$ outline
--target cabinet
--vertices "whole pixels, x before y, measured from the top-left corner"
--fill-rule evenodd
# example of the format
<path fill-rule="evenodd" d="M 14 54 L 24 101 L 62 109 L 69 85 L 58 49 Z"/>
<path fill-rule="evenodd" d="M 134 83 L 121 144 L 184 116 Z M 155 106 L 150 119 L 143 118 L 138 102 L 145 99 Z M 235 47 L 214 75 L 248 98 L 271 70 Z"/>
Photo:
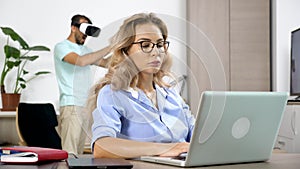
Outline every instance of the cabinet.
<path fill-rule="evenodd" d="M 201 92 L 205 90 L 220 90 L 243 91 L 270 91 L 270 0 L 187 0 L 187 18 L 188 22 L 187 29 L 187 40 L 188 44 L 187 53 L 187 62 L 189 67 L 187 80 L 188 90 L 188 101 L 191 108 L 192 112 L 196 112 L 200 98 Z"/>
<path fill-rule="evenodd" d="M 288 102 L 288 104 L 285 111 L 284 116 L 282 120 L 281 127 L 280 126 L 278 137 L 276 141 L 275 147 L 282 150 L 293 153 L 298 152 L 296 153 L 300 153 L 300 102 Z"/>

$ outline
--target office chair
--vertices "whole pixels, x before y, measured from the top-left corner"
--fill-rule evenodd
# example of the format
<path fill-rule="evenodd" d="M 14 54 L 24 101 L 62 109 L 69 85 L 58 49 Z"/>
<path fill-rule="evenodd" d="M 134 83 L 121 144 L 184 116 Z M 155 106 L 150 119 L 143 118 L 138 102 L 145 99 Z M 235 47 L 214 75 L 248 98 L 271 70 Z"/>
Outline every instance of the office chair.
<path fill-rule="evenodd" d="M 55 128 L 58 124 L 55 110 L 53 105 L 49 103 L 19 103 L 17 110 L 16 119 L 16 125 L 18 133 L 20 140 L 20 145 L 25 145 L 29 146 L 42 147 L 60 149 L 62 149 L 61 144 L 61 139 L 57 132 Z"/>

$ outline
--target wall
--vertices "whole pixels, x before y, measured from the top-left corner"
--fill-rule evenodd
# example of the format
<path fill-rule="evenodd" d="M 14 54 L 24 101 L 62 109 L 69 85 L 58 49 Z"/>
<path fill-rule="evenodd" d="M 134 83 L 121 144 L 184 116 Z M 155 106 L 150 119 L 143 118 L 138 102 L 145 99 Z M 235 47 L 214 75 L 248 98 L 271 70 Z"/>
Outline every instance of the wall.
<path fill-rule="evenodd" d="M 43 52 L 40 59 L 35 61 L 34 65 L 28 65 L 27 70 L 39 69 L 51 71 L 51 75 L 41 77 L 30 82 L 27 88 L 22 92 L 21 101 L 34 102 L 50 102 L 54 104 L 57 110 L 59 95 L 55 74 L 53 58 L 53 48 L 56 43 L 66 39 L 69 34 L 70 28 L 70 19 L 75 14 L 83 14 L 91 18 L 92 22 L 96 25 L 101 27 L 102 31 L 100 37 L 96 39 L 90 39 L 85 43 L 95 50 L 103 47 L 108 44 L 108 40 L 118 28 L 124 18 L 139 12 L 154 12 L 159 14 L 165 21 L 169 28 L 170 42 L 171 40 L 170 51 L 175 57 L 175 67 L 174 71 L 179 74 L 185 74 L 185 67 L 180 65 L 185 64 L 186 56 L 185 46 L 181 45 L 185 40 L 185 24 L 178 24 L 185 19 L 186 9 L 185 1 L 179 0 L 124 0 L 88 0 L 84 1 L 74 0 L 53 0 L 49 1 L 31 0 L 24 1 L 14 0 L 1 0 L 0 7 L 0 15 L 1 17 L 0 26 L 8 26 L 14 28 L 16 32 L 20 34 L 30 45 L 43 45 L 47 46 L 51 49 L 51 53 Z M 1 31 L 0 36 L 0 71 L 3 67 L 3 60 L 4 54 L 2 49 L 6 40 Z M 14 79 L 12 75 L 6 80 L 10 81 Z M 106 70 L 99 70 L 101 76 Z M 7 86 L 8 90 L 13 86 Z"/>
<path fill-rule="evenodd" d="M 272 22 L 272 32 L 273 30 L 272 39 L 273 37 L 272 43 L 273 51 L 272 49 L 273 55 L 273 91 L 289 91 L 290 87 L 290 55 L 291 35 L 291 31 L 296 30 L 294 29 L 300 28 L 300 9 L 299 11 L 300 1 L 298 0 L 272 0 L 273 5 L 272 10 L 273 8 L 272 17 L 273 17 Z"/>

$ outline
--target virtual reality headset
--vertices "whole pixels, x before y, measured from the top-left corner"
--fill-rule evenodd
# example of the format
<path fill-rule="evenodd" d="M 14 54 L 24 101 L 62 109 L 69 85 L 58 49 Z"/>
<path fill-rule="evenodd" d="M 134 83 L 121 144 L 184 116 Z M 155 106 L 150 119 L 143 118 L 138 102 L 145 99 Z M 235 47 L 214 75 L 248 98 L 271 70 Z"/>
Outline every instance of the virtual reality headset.
<path fill-rule="evenodd" d="M 101 29 L 97 27 L 92 25 L 93 24 L 85 23 L 81 23 L 79 26 L 79 30 L 84 34 L 88 36 L 97 37 L 99 36 Z"/>

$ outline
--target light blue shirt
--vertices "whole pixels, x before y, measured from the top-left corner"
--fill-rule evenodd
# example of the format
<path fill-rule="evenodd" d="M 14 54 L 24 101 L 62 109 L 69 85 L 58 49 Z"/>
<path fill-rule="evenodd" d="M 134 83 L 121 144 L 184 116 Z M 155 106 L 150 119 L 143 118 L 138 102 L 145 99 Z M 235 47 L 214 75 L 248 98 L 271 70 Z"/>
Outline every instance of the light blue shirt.
<path fill-rule="evenodd" d="M 168 143 L 173 142 L 189 142 L 193 131 L 195 119 L 190 112 L 188 106 L 177 92 L 172 88 L 162 88 L 156 85 L 158 109 L 155 107 L 142 90 L 136 91 L 132 89 L 125 91 L 126 90 L 113 91 L 109 85 L 105 85 L 99 92 L 97 100 L 97 106 L 93 113 L 94 122 L 92 126 L 92 146 L 97 139 L 108 136 L 139 141 Z"/>
<path fill-rule="evenodd" d="M 54 58 L 56 74 L 58 84 L 60 93 L 60 106 L 74 105 L 79 106 L 85 106 L 91 84 L 91 73 L 90 66 L 86 66 L 82 67 L 71 64 L 62 60 L 68 53 L 74 52 L 81 56 L 88 53 L 93 51 L 85 46 L 70 42 L 69 40 L 64 40 L 56 45 L 54 49 Z"/>

